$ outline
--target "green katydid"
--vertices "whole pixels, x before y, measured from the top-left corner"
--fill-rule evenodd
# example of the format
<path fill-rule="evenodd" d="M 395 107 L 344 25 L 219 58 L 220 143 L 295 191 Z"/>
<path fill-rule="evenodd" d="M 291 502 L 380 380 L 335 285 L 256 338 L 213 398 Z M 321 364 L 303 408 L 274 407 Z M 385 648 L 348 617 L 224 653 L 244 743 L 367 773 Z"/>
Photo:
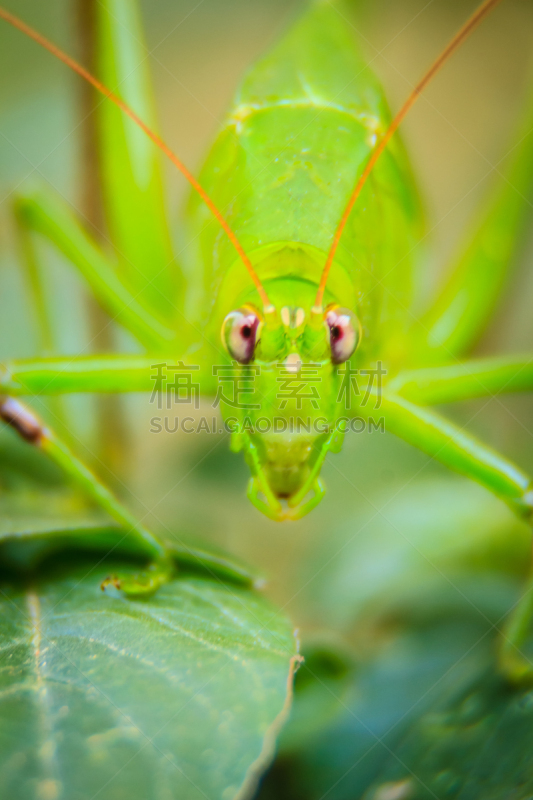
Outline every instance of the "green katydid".
<path fill-rule="evenodd" d="M 100 154 L 109 230 L 122 262 L 119 272 L 64 205 L 44 190 L 16 199 L 15 213 L 31 259 L 37 257 L 29 238 L 35 231 L 52 242 L 79 270 L 104 308 L 145 345 L 148 355 L 37 359 L 6 364 L 0 373 L 1 417 L 60 462 L 119 522 L 137 533 L 151 556 L 162 558 L 165 550 L 49 431 L 13 398 L 34 393 L 121 392 L 153 389 L 154 363 L 191 371 L 204 396 L 218 394 L 225 375 L 239 385 L 246 400 L 240 405 L 223 398 L 220 411 L 232 429 L 232 449 L 243 451 L 252 473 L 248 493 L 254 505 L 273 519 L 300 518 L 324 496 L 319 471 L 328 452 L 340 448 L 347 420 L 354 417 L 370 419 L 377 404 L 388 429 L 440 461 L 480 482 L 529 520 L 533 511 L 533 491 L 529 475 L 428 408 L 429 404 L 532 388 L 533 361 L 530 357 L 459 362 L 487 320 L 504 277 L 527 206 L 523 199 L 533 177 L 533 145 L 523 136 L 506 182 L 498 187 L 468 247 L 452 267 L 446 286 L 419 320 L 412 315 L 412 251 L 420 231 L 420 211 L 408 161 L 395 130 L 428 81 L 499 0 L 485 0 L 422 79 L 392 122 L 380 87 L 363 62 L 345 20 L 335 3 L 316 1 L 283 40 L 248 74 L 197 181 L 150 127 L 151 111 L 140 24 L 134 0 L 100 0 L 96 7 L 99 49 L 98 80 L 6 10 L 0 15 L 60 58 L 111 100 L 100 103 Z M 186 291 L 172 295 L 172 285 L 184 282 L 169 245 L 155 149 L 141 138 L 146 133 L 186 176 L 193 188 L 186 219 L 197 245 L 196 263 Z M 369 384 L 362 396 L 351 376 L 357 373 L 372 377 L 378 363 L 384 386 Z M 297 398 L 297 425 L 288 387 L 296 380 L 307 390 Z M 523 607 L 513 623 L 517 641 L 522 634 Z M 533 109 L 528 110 L 525 130 L 530 131 Z"/>

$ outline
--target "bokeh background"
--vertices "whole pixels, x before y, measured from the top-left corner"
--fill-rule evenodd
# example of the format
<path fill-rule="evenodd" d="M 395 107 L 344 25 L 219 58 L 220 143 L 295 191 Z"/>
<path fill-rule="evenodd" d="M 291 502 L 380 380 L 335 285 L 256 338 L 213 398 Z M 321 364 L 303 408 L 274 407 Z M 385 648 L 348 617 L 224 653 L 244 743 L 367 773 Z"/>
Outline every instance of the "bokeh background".
<path fill-rule="evenodd" d="M 441 647 L 446 654 L 428 686 L 474 648 L 480 634 L 495 625 L 516 599 L 531 556 L 527 531 L 504 506 L 480 488 L 450 473 L 389 434 L 348 435 L 342 454 L 329 457 L 322 472 L 329 491 L 318 509 L 299 523 L 276 524 L 262 517 L 244 497 L 248 472 L 241 456 L 230 454 L 227 435 L 150 434 L 150 418 L 156 413 L 145 395 L 120 400 L 122 451 L 108 453 L 99 434 L 99 401 L 89 397 L 69 397 L 65 403 L 67 426 L 81 453 L 161 535 L 208 540 L 261 569 L 269 581 L 265 591 L 290 615 L 303 641 L 342 655 L 321 664 L 330 679 L 344 679 L 347 666 L 389 647 L 403 621 L 422 626 L 443 614 L 473 615 L 473 625 Z M 403 133 L 427 212 L 427 236 L 420 246 L 427 289 L 435 285 L 451 254 L 467 231 L 471 215 L 486 195 L 513 143 L 521 108 L 533 84 L 533 5 L 519 0 L 505 0 L 445 68 L 405 122 Z M 15 241 L 10 203 L 18 189 L 33 182 L 47 182 L 76 205 L 82 196 L 79 82 L 40 48 L 3 24 L 0 28 L 0 360 L 31 357 L 40 348 Z M 190 167 L 199 168 L 243 72 L 275 40 L 306 4 L 295 0 L 152 0 L 142 3 L 162 135 Z M 354 0 L 352 23 L 366 57 L 383 80 L 393 110 L 476 4 L 459 0 Z M 0 504 L 6 525 L 23 526 L 30 518 L 79 513 L 83 501 L 63 483 L 61 476 L 5 430 L 0 432 Z M 445 412 L 533 473 L 533 404 L 527 395 L 459 404 Z M 530 352 L 533 341 L 533 229 L 529 223 L 494 320 L 478 347 L 478 354 Z M 46 251 L 48 300 L 53 304 L 57 352 L 74 355 L 94 351 L 89 304 L 81 281 L 53 251 Z M 73 54 L 80 53 L 74 0 L 8 0 L 5 5 Z M 186 189 L 180 176 L 165 164 L 171 221 L 177 239 Z M 358 692 L 344 686 L 321 699 L 325 719 L 340 719 Z M 334 762 L 315 741 L 303 762 L 310 784 L 301 796 L 312 797 L 318 783 L 310 764 Z M 290 786 L 297 759 L 288 738 L 285 747 L 290 756 L 271 780 Z M 114 331 L 115 347 L 134 352 L 135 346 L 125 334 Z M 324 778 L 324 792 L 345 772 L 341 763 Z M 311 722 L 302 705 L 301 726 L 310 736 Z M 408 708 L 418 700 L 414 677 Z"/>

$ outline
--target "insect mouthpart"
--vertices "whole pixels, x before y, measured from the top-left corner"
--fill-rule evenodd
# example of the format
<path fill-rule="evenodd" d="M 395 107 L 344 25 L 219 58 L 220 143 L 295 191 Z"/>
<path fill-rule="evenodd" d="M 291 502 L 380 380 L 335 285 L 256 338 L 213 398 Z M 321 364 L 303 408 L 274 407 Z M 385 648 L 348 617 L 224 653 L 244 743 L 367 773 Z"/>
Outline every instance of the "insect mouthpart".
<path fill-rule="evenodd" d="M 286 370 L 291 373 L 298 373 L 301 369 L 302 365 L 302 361 L 301 357 L 298 353 L 294 352 L 288 355 L 285 361 L 284 365 Z"/>
<path fill-rule="evenodd" d="M 325 492 L 319 473 L 332 441 L 332 434 L 329 429 L 319 434 L 307 432 L 291 430 L 251 436 L 251 445 L 257 456 L 254 474 L 249 486 L 248 495 L 251 501 L 268 516 L 276 520 L 301 518 L 319 503 Z"/>

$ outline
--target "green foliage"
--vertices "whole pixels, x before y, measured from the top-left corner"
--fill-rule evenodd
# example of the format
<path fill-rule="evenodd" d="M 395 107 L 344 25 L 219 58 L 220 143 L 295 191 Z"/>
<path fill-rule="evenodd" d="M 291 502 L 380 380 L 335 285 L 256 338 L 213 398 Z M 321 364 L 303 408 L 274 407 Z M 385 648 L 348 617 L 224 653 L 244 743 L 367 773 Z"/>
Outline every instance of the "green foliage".
<path fill-rule="evenodd" d="M 94 560 L 78 563 L 49 565 L 36 576 L 3 588 L 1 599 L 0 796 L 28 800 L 55 800 L 97 796 L 103 800 L 158 800 L 162 798 L 231 798 L 252 784 L 256 773 L 271 756 L 276 726 L 284 707 L 294 639 L 286 620 L 266 601 L 243 586 L 223 584 L 218 578 L 181 573 L 148 600 L 133 601 L 100 589 L 99 583 L 113 570 L 135 571 L 125 563 L 102 563 Z"/>
<path fill-rule="evenodd" d="M 533 705 L 530 687 L 517 692 L 504 681 L 489 674 L 479 676 L 462 691 L 440 703 L 416 722 L 394 754 L 396 758 L 389 758 L 380 777 L 381 783 L 371 788 L 369 796 L 377 800 L 385 795 L 385 787 L 403 786 L 402 797 L 418 800 L 436 796 L 459 797 L 465 800 L 483 797 L 503 800 L 513 796 L 529 797 L 533 789 L 533 772 L 528 744 L 533 720 Z"/>
<path fill-rule="evenodd" d="M 290 624 L 282 614 L 254 589 L 263 582 L 260 575 L 221 551 L 176 535 L 167 547 L 177 566 L 173 578 L 148 598 L 129 599 L 111 586 L 102 591 L 101 582 L 115 573 L 134 582 L 147 561 L 142 542 L 98 511 L 88 509 L 81 497 L 66 489 L 60 476 L 40 454 L 9 434 L 1 438 L 13 464 L 20 460 L 21 473 L 0 469 L 2 484 L 10 477 L 10 490 L 0 500 L 0 795 L 25 800 L 64 800 L 96 794 L 104 800 L 153 800 L 177 798 L 229 798 L 249 795 L 273 755 L 276 737 L 288 709 L 291 663 L 297 647 Z"/>
<path fill-rule="evenodd" d="M 330 800 L 420 800 L 430 798 L 512 798 L 518 786 L 526 792 L 533 783 L 529 743 L 533 720 L 530 686 L 515 688 L 497 673 L 494 656 L 498 640 L 494 633 L 517 596 L 517 585 L 493 575 L 484 579 L 482 589 L 477 593 L 475 606 L 466 595 L 452 607 L 442 589 L 420 595 L 416 611 L 404 620 L 381 618 L 379 626 L 365 637 L 359 660 L 350 662 L 331 642 L 324 643 L 321 658 L 317 661 L 315 648 L 296 679 L 294 715 L 282 738 L 280 756 L 265 782 L 259 800 L 321 800 L 325 795 Z M 300 723 L 312 701 L 321 717 L 319 724 L 305 729 Z M 471 580 L 456 585 L 459 592 L 471 585 Z"/>

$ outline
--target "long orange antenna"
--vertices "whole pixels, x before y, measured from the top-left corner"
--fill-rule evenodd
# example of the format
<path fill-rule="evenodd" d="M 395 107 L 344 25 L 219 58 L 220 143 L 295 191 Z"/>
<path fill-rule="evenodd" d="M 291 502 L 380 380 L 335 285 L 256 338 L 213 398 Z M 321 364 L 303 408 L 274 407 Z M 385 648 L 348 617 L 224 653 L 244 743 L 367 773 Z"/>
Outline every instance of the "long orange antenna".
<path fill-rule="evenodd" d="M 318 313 L 322 311 L 323 298 L 330 270 L 342 235 L 353 207 L 374 167 L 390 140 L 409 111 L 425 88 L 446 62 L 477 26 L 501 0 L 485 0 L 458 32 L 439 56 L 413 90 L 372 152 L 366 165 L 354 188 L 335 232 L 323 271 L 317 293 L 313 310 Z"/>
<path fill-rule="evenodd" d="M 257 289 L 264 307 L 268 312 L 272 313 L 273 309 L 267 294 L 247 255 L 237 237 L 220 211 L 200 184 L 162 139 L 119 97 L 78 63 L 51 42 L 20 19 L 0 6 L 0 17 L 28 36 L 65 64 L 72 70 L 92 85 L 95 89 L 108 98 L 128 116 L 132 119 L 179 170 L 202 199 L 226 233 L 247 270 Z"/>

